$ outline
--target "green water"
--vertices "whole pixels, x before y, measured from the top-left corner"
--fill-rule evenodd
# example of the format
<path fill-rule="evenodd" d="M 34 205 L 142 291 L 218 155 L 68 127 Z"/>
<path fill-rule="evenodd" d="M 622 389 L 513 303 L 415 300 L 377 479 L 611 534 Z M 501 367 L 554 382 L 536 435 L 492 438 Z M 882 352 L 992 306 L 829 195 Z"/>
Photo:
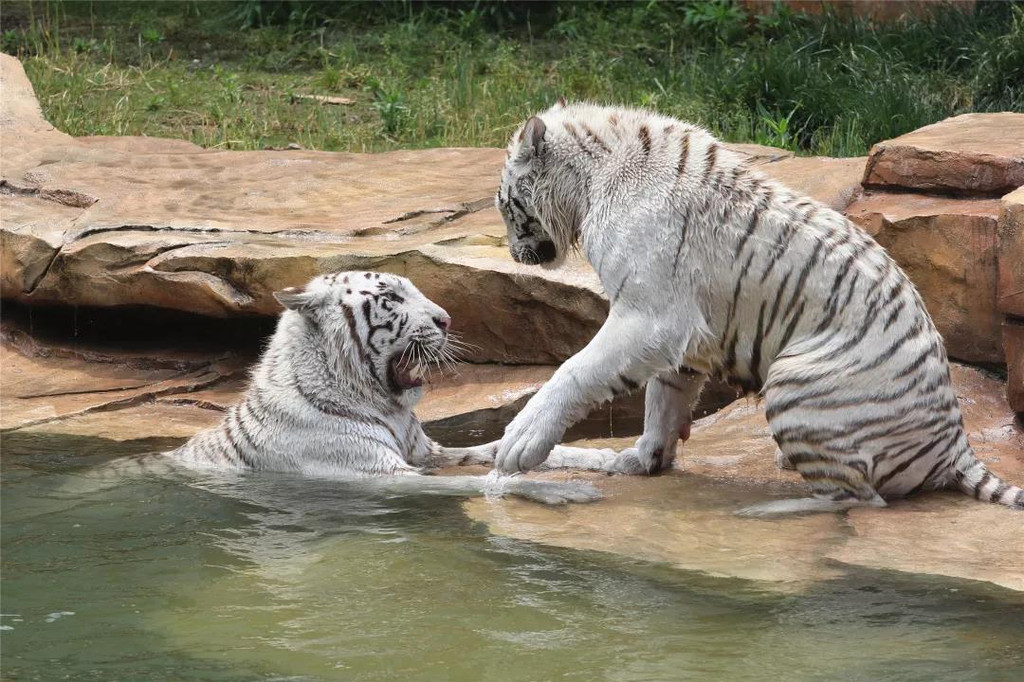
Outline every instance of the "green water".
<path fill-rule="evenodd" d="M 118 487 L 85 495 L 71 492 L 97 458 L 25 451 L 4 441 L 2 495 L 2 673 L 5 680 L 515 680 L 1024 680 L 1024 596 L 984 584 L 874 571 L 856 572 L 788 593 L 753 582 L 710 577 L 610 555 L 551 548 L 494 536 L 467 518 L 458 499 L 439 497 L 389 497 L 353 486 L 267 475 L 181 480 L 128 480 Z"/>

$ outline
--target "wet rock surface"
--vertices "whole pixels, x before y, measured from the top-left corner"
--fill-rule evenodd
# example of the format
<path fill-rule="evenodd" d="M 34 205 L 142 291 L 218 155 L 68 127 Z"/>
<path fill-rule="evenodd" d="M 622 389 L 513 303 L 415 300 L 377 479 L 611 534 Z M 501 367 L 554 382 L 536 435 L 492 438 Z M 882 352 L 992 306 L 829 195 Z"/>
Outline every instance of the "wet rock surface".
<path fill-rule="evenodd" d="M 864 186 L 895 187 L 934 191 L 949 191 L 975 193 L 1003 193 L 1024 185 L 1024 113 L 1000 113 L 969 114 L 953 117 L 875 145 L 870 152 L 864 177 Z"/>
<path fill-rule="evenodd" d="M 827 578 L 851 567 L 867 567 L 987 581 L 1010 589 L 1024 590 L 1024 572 L 1019 549 L 1024 547 L 1024 524 L 1018 511 L 970 499 L 959 493 L 934 493 L 892 503 L 888 508 L 770 519 L 736 517 L 739 508 L 775 497 L 806 497 L 807 491 L 797 473 L 777 470 L 773 464 L 774 445 L 760 406 L 745 398 L 696 423 L 671 473 L 654 478 L 547 473 L 548 478 L 582 478 L 593 481 L 607 497 L 596 504 L 552 509 L 509 501 L 496 506 L 480 499 L 465 502 L 467 512 L 493 532 L 539 543 L 620 554 L 718 575 L 758 580 L 783 585 Z M 978 456 L 998 474 L 1013 482 L 1024 482 L 1024 434 L 1004 402 L 1002 382 L 974 369 L 954 364 L 953 377 L 971 441 Z M 631 439 L 590 440 L 576 444 L 621 448 L 633 444 Z"/>

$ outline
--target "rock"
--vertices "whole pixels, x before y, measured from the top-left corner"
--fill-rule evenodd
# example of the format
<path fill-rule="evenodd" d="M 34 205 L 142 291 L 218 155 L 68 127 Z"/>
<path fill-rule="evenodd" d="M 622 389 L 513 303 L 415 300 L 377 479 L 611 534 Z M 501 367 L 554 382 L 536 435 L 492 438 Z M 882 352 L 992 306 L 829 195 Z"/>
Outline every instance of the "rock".
<path fill-rule="evenodd" d="M 796 191 L 807 195 L 835 210 L 841 212 L 863 192 L 860 181 L 863 175 L 866 157 L 840 158 L 816 157 L 792 157 L 772 163 L 759 165 L 757 169 Z"/>
<path fill-rule="evenodd" d="M 856 509 L 847 515 L 854 532 L 847 540 L 829 553 L 828 558 L 850 565 L 882 570 L 936 575 L 988 582 L 1024 593 L 1024 572 L 1019 549 L 1024 547 L 1022 524 L 1006 515 L 1015 513 L 952 493 L 946 493 L 925 499 L 895 503 L 887 509 Z"/>
<path fill-rule="evenodd" d="M 57 133 L 42 120 L 33 94 L 16 58 L 2 56 L 5 90 L 3 105 L 4 130 L 0 288 L 4 297 L 32 304 L 51 303 L 84 306 L 152 306 L 219 317 L 278 314 L 272 291 L 303 283 L 320 272 L 344 269 L 381 269 L 412 276 L 425 294 L 448 307 L 466 341 L 478 347 L 467 359 L 479 362 L 558 363 L 579 350 L 601 325 L 608 305 L 594 272 L 584 263 L 556 272 L 513 264 L 504 245 L 505 226 L 492 206 L 505 153 L 498 149 L 439 149 L 364 155 L 310 152 L 219 152 L 153 138 L 73 138 Z"/>
<path fill-rule="evenodd" d="M 489 532 L 532 542 L 580 550 L 608 552 L 717 576 L 753 580 L 784 588 L 804 582 L 831 578 L 842 573 L 823 560 L 829 549 L 844 532 L 841 516 L 823 514 L 768 520 L 737 517 L 734 510 L 757 500 L 757 494 L 747 489 L 719 484 L 699 477 L 674 474 L 654 478 L 614 477 L 596 481 L 606 498 L 595 504 L 552 508 L 508 498 L 497 505 L 481 498 L 465 501 L 464 508 L 472 520 L 487 524 Z M 554 472 L 543 477 L 562 480 L 569 476 Z"/>
<path fill-rule="evenodd" d="M 1024 113 L 971 113 L 953 117 L 875 145 L 871 150 L 865 171 L 863 184 L 867 186 L 978 193 L 1004 193 L 1024 185 Z"/>
<path fill-rule="evenodd" d="M 6 431 L 24 428 L 95 412 L 105 412 L 142 403 L 164 395 L 193 391 L 213 384 L 241 369 L 236 359 L 222 356 L 199 357 L 179 355 L 149 356 L 117 356 L 59 348 L 41 347 L 23 334 L 5 328 L 0 353 L 3 389 L 0 395 L 0 430 Z M 139 422 L 132 425 L 133 433 L 139 433 Z"/>
<path fill-rule="evenodd" d="M 748 165 L 755 166 L 759 166 L 774 163 L 786 159 L 795 157 L 795 153 L 788 150 L 757 144 L 749 143 L 726 143 L 725 146 L 732 151 L 744 157 Z"/>
<path fill-rule="evenodd" d="M 82 450 L 110 455 L 175 447 L 199 430 L 217 423 L 226 409 L 238 401 L 248 382 L 247 370 L 256 357 L 248 352 L 198 351 L 166 351 L 161 349 L 107 350 L 85 342 L 72 347 L 42 344 L 6 320 L 0 347 L 0 426 L 5 444 L 30 442 L 33 449 Z M 456 371 L 430 376 L 426 394 L 416 411 L 429 435 L 451 446 L 476 444 L 500 438 L 506 424 L 553 373 L 555 366 L 461 365 Z M 572 432 L 571 438 L 640 432 L 643 418 L 643 395 L 638 392 L 599 409 Z M 716 409 L 725 402 L 721 389 L 709 391 L 703 409 Z"/>
<path fill-rule="evenodd" d="M 104 409 L 80 412 L 72 416 L 39 423 L 11 431 L 3 432 L 4 447 L 10 452 L 41 454 L 58 454 L 75 458 L 95 457 L 105 459 L 172 450 L 199 431 L 219 424 L 223 416 L 220 411 L 195 406 L 150 399 L 115 409 Z"/>
<path fill-rule="evenodd" d="M 1008 403 L 1013 410 L 1018 413 L 1024 413 L 1024 320 L 1008 318 L 1003 324 L 1003 340 L 1007 363 L 1007 382 L 1006 395 Z"/>
<path fill-rule="evenodd" d="M 920 292 L 929 312 L 943 337 L 949 356 L 963 361 L 1001 363 L 1003 359 L 1000 328 L 1001 316 L 997 310 L 996 295 L 999 200 L 993 199 L 964 199 L 916 194 L 898 194 L 882 192 L 869 192 L 847 208 L 847 216 L 875 238 L 906 272 Z"/>
<path fill-rule="evenodd" d="M 74 139 L 77 144 L 104 149 L 116 150 L 121 152 L 137 154 L 198 153 L 206 150 L 200 146 L 185 140 L 145 136 L 82 136 Z"/>
<path fill-rule="evenodd" d="M 511 502 L 492 505 L 483 500 L 470 500 L 464 504 L 470 517 L 487 524 L 491 532 L 540 543 L 619 554 L 705 572 L 783 585 L 830 578 L 843 570 L 841 564 L 988 581 L 1014 590 L 1024 590 L 1019 554 L 1006 548 L 1024 546 L 1024 526 L 1015 510 L 971 499 L 959 493 L 933 493 L 894 503 L 885 509 L 857 510 L 844 515 L 823 514 L 766 520 L 736 517 L 734 510 L 775 496 L 796 497 L 808 494 L 798 474 L 776 470 L 773 464 L 774 445 L 760 404 L 745 398 L 694 424 L 690 440 L 682 447 L 674 471 L 660 477 L 646 478 L 552 472 L 538 475 L 553 479 L 578 478 L 593 481 L 607 497 L 599 503 L 555 509 Z M 1007 481 L 1024 482 L 1024 436 L 1004 402 L 1002 383 L 975 369 L 953 364 L 952 376 L 972 444 L 978 456 Z M 632 444 L 632 439 L 586 440 L 575 445 L 622 449 Z"/>
<path fill-rule="evenodd" d="M 745 158 L 748 165 L 796 191 L 811 197 L 837 211 L 843 211 L 862 191 L 861 182 L 867 157 L 841 158 L 817 157 L 797 157 L 791 151 L 756 144 L 728 143 L 726 147 Z"/>
<path fill-rule="evenodd" d="M 999 311 L 1024 318 L 1024 186 L 1002 198 L 998 229 L 999 237 L 998 260 L 998 280 L 997 293 Z"/>
<path fill-rule="evenodd" d="M 199 149 L 190 143 L 152 138 L 69 138 L 45 124 L 17 59 L 2 56 L 4 78 L 20 84 L 5 91 L 3 115 L 11 128 L 40 134 L 4 134 L 0 289 L 4 297 L 26 303 L 113 307 L 143 305 L 220 317 L 277 314 L 273 290 L 300 284 L 320 272 L 343 269 L 380 269 L 411 276 L 423 292 L 448 308 L 465 340 L 477 347 L 467 360 L 524 364 L 559 363 L 579 350 L 594 335 L 607 313 L 607 299 L 590 265 L 577 261 L 556 272 L 513 264 L 505 246 L 505 226 L 492 203 L 505 153 L 499 149 L 436 149 L 368 155 L 312 152 L 228 152 Z M 747 144 L 740 149 L 775 176 L 832 204 L 840 203 L 855 161 L 786 159 L 790 152 Z M 841 180 L 821 183 L 825 175 Z"/>

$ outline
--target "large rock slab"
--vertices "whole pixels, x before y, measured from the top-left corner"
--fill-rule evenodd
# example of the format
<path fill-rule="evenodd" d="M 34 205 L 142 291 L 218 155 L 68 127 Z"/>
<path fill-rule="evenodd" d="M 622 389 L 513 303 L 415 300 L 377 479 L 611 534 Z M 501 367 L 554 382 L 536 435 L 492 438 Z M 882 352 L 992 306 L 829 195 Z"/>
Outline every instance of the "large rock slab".
<path fill-rule="evenodd" d="M 864 186 L 908 188 L 922 190 L 979 193 L 1003 193 L 1024 185 L 1024 114 L 1008 112 L 969 114 L 953 117 L 875 145 L 870 151 L 863 182 Z"/>
<path fill-rule="evenodd" d="M 848 207 L 847 216 L 875 238 L 905 271 L 918 289 L 945 342 L 950 357 L 969 362 L 1003 362 L 1000 324 L 1003 319 L 996 306 L 999 199 L 966 199 L 905 193 L 869 192 Z"/>
<path fill-rule="evenodd" d="M 56 449 L 111 456 L 174 447 L 201 430 L 219 422 L 225 410 L 239 400 L 248 382 L 247 369 L 256 358 L 251 352 L 195 351 L 168 351 L 164 349 L 98 350 L 88 345 L 46 345 L 31 338 L 21 329 L 5 322 L 0 350 L 0 413 L 0 428 L 6 444 L 17 444 L 18 449 L 46 451 Z M 426 396 L 415 409 L 427 434 L 449 446 L 466 446 L 500 439 L 507 424 L 557 368 L 551 365 L 464 365 L 428 376 Z M 644 407 L 642 390 L 600 407 L 569 431 L 567 439 L 616 435 L 636 436 L 642 431 Z M 696 414 L 711 413 L 735 399 L 737 390 L 714 382 L 703 395 Z"/>
<path fill-rule="evenodd" d="M 652 479 L 552 472 L 543 475 L 550 478 L 582 478 L 593 481 L 608 498 L 598 503 L 555 510 L 511 502 L 497 506 L 478 499 L 466 502 L 467 512 L 494 532 L 540 543 L 626 555 L 708 573 L 785 585 L 826 578 L 843 569 L 840 564 L 988 581 L 1014 590 L 1024 590 L 1024 577 L 1017 548 L 1024 547 L 1024 529 L 1019 512 L 997 505 L 982 503 L 956 493 L 934 493 L 891 504 L 888 508 L 767 520 L 738 517 L 732 513 L 745 505 L 775 496 L 794 497 L 808 494 L 798 474 L 777 470 L 772 463 L 776 447 L 763 415 L 763 405 L 745 398 L 694 424 L 690 440 L 681 448 L 674 472 Z M 979 458 L 1009 481 L 1024 482 L 1024 436 L 1004 402 L 1002 382 L 978 370 L 954 364 L 951 372 L 971 441 Z M 631 445 L 631 439 L 586 440 L 575 444 L 620 449 Z"/>
<path fill-rule="evenodd" d="M 0 294 L 23 303 L 113 307 L 142 305 L 219 317 L 277 314 L 273 290 L 299 284 L 322 272 L 347 269 L 380 269 L 410 276 L 427 295 L 448 308 L 464 338 L 476 347 L 467 360 L 522 364 L 559 363 L 579 350 L 596 332 L 607 313 L 608 302 L 592 268 L 579 260 L 556 272 L 514 264 L 507 253 L 504 225 L 492 203 L 505 153 L 499 149 L 434 149 L 370 155 L 300 151 L 227 152 L 201 149 L 183 141 L 124 137 L 72 138 L 53 130 L 42 118 L 30 86 L 16 58 L 0 55 L 6 92 L 0 106 L 5 123 L 0 210 Z M 790 152 L 756 145 L 737 145 L 737 150 L 766 173 L 839 209 L 855 191 L 863 160 L 795 159 Z"/>
<path fill-rule="evenodd" d="M 1024 318 L 1024 186 L 1002 198 L 998 229 L 999 242 L 998 253 L 998 282 L 997 286 L 998 308 L 1001 312 Z"/>
<path fill-rule="evenodd" d="M 887 509 L 857 509 L 850 512 L 847 519 L 855 531 L 846 541 L 831 550 L 827 558 L 850 565 L 876 569 L 936 575 L 988 582 L 1024 593 L 1024 570 L 1020 551 L 1024 546 L 1023 524 L 1011 516 L 1015 512 L 984 504 L 957 494 L 949 493 L 892 505 Z"/>

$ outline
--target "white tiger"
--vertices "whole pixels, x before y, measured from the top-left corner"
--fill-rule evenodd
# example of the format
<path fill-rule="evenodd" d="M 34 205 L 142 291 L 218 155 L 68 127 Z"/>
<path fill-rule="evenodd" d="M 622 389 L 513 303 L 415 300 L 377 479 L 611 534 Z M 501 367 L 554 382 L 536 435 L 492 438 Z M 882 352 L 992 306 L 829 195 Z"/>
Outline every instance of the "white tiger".
<path fill-rule="evenodd" d="M 167 454 L 174 460 L 194 468 L 243 469 L 292 472 L 320 477 L 403 477 L 408 480 L 389 479 L 391 488 L 461 492 L 506 492 L 550 503 L 596 500 L 598 493 L 591 485 L 557 483 L 519 478 L 496 483 L 482 476 L 426 477 L 417 475 L 440 466 L 492 463 L 497 443 L 471 448 L 444 448 L 426 436 L 412 409 L 423 395 L 423 374 L 428 365 L 450 357 L 448 334 L 451 318 L 405 278 L 377 272 L 344 272 L 317 277 L 302 289 L 292 288 L 274 294 L 285 310 L 240 402 L 230 408 L 219 426 L 197 434 L 181 447 Z M 553 465 L 615 470 L 615 452 L 558 447 L 552 458 Z"/>
<path fill-rule="evenodd" d="M 679 437 L 688 435 L 692 405 L 709 373 L 763 394 L 769 424 L 782 454 L 779 464 L 794 467 L 810 485 L 814 498 L 761 506 L 752 512 L 841 509 L 856 505 L 885 506 L 885 499 L 953 485 L 978 498 L 1024 509 L 1024 491 L 1001 480 L 976 459 L 966 438 L 942 342 L 913 285 L 882 248 L 838 213 L 752 171 L 702 128 L 646 111 L 561 103 L 526 122 L 512 137 L 496 203 L 506 222 L 512 256 L 519 262 L 557 267 L 571 249 L 582 248 L 612 300 L 608 319 L 591 342 L 565 363 L 507 427 L 495 463 L 501 472 L 525 471 L 539 464 L 568 427 L 596 404 L 647 383 L 645 427 L 633 453 L 652 474 L 671 465 Z"/>

